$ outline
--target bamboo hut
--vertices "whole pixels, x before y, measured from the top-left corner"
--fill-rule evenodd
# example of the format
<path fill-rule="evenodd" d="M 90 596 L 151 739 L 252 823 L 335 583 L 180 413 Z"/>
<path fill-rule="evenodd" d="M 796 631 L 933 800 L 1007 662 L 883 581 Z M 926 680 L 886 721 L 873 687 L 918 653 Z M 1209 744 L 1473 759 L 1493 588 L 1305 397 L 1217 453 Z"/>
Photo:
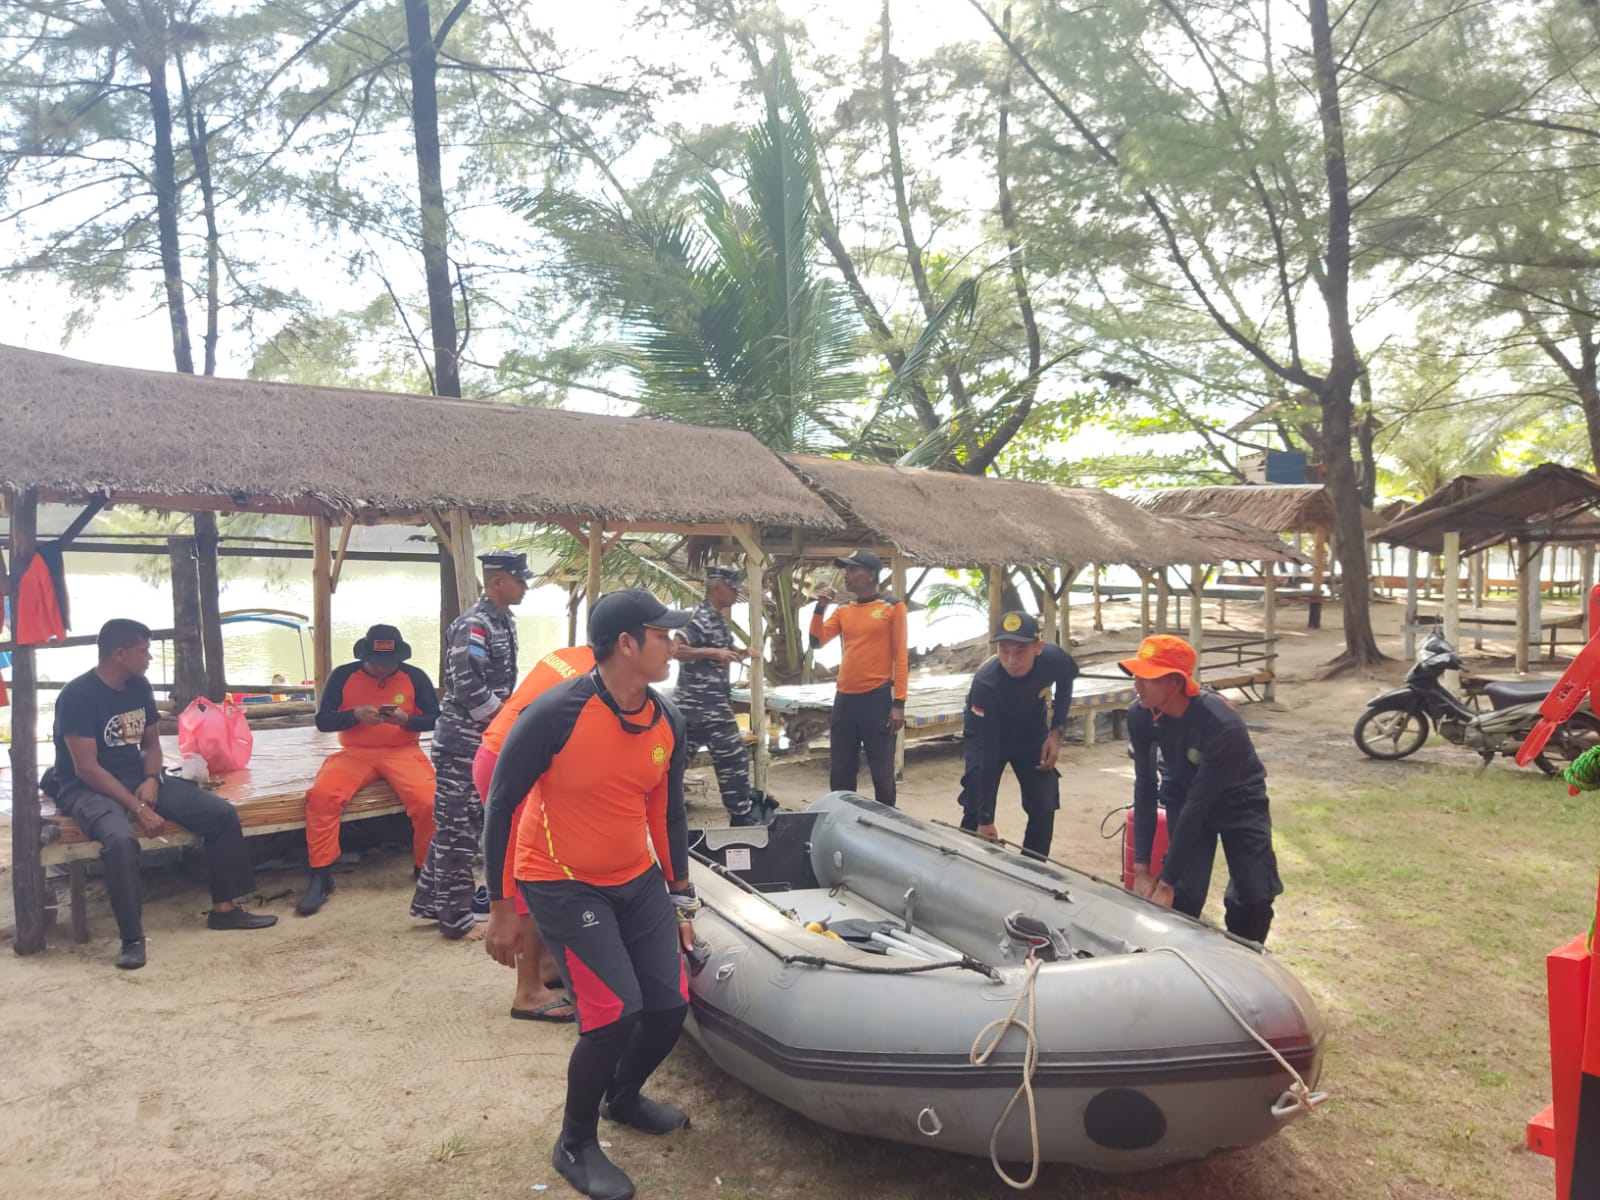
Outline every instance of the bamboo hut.
<path fill-rule="evenodd" d="M 10 521 L 10 593 L 36 550 L 36 508 L 41 500 L 98 507 L 121 504 L 168 512 L 271 513 L 309 517 L 313 528 L 315 674 L 319 685 L 331 669 L 330 602 L 354 524 L 405 523 L 432 528 L 440 545 L 442 610 L 448 617 L 477 594 L 474 525 L 539 521 L 564 527 L 589 547 L 589 599 L 598 591 L 598 565 L 607 540 L 629 531 L 731 537 L 746 551 L 752 595 L 762 590 L 761 529 L 811 536 L 840 529 L 842 521 L 757 440 L 741 432 L 442 398 L 213 378 L 106 366 L 0 345 L 0 497 Z M 17 953 L 35 953 L 44 946 L 44 897 L 38 781 L 36 648 L 0 644 L 13 653 L 13 878 Z M 202 642 L 219 648 L 206 674 L 223 680 L 217 607 L 196 581 L 193 611 L 179 614 L 174 626 L 202 628 Z M 216 546 L 199 543 L 188 578 L 215 578 Z M 761 605 L 752 606 L 752 643 L 761 644 Z M 750 679 L 758 713 L 762 682 L 758 656 Z M 757 739 L 757 778 L 765 769 L 765 740 Z"/>

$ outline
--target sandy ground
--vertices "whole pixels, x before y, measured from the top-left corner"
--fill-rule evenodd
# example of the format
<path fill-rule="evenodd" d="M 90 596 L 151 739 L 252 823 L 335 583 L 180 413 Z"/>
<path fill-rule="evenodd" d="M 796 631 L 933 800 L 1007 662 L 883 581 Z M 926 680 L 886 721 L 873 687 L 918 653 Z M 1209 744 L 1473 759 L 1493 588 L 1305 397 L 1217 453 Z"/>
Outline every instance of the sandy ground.
<path fill-rule="evenodd" d="M 91 942 L 78 948 L 58 929 L 45 955 L 0 958 L 0 1115 L 0 1197 L 194 1198 L 530 1195 L 529 1186 L 547 1182 L 551 1195 L 570 1195 L 548 1167 L 548 1145 L 557 1126 L 571 1028 L 508 1020 L 513 978 L 474 945 L 447 942 L 405 914 L 412 878 L 403 850 L 380 850 L 339 875 L 339 892 L 316 918 L 296 919 L 289 894 L 304 883 L 299 871 L 264 871 L 258 884 L 280 924 L 262 933 L 213 933 L 204 927 L 205 890 L 175 868 L 145 875 L 150 966 L 128 974 L 111 969 L 115 929 L 102 895 L 91 898 Z M 1340 644 L 1337 609 L 1326 613 L 1328 629 L 1308 635 L 1303 611 L 1285 610 L 1279 703 L 1245 709 L 1272 777 L 1274 805 L 1293 805 L 1299 784 L 1374 783 L 1394 769 L 1360 759 L 1348 731 L 1368 695 L 1404 673 L 1398 662 L 1368 677 L 1312 678 Z M 1124 747 L 1106 736 L 1094 748 L 1068 745 L 1055 853 L 1084 868 L 1111 877 L 1120 871 L 1119 843 L 1098 836 L 1102 816 L 1128 800 L 1130 773 Z M 959 754 L 931 748 L 914 750 L 901 791 L 901 803 L 915 814 L 955 821 Z M 778 767 L 771 789 L 788 806 L 801 806 L 826 789 L 824 764 L 817 761 Z M 703 1096 L 737 1089 L 691 1048 L 682 1048 L 668 1071 Z M 1001 793 L 1000 832 L 1019 840 L 1024 820 L 1009 781 Z M 1398 655 L 1398 604 L 1375 608 L 1385 649 Z M 712 786 L 695 797 L 692 817 L 703 824 L 719 813 Z M 1278 920 L 1288 926 L 1313 918 L 1295 907 L 1292 878 Z M 1430 742 L 1424 757 L 1469 759 L 1463 750 Z M 716 1110 L 699 1122 L 698 1139 L 718 1137 Z M 1125 632 L 1094 639 L 1106 645 L 1133 645 Z M 721 1136 L 738 1140 L 735 1118 L 725 1118 Z M 451 1163 L 451 1138 L 464 1153 Z"/>

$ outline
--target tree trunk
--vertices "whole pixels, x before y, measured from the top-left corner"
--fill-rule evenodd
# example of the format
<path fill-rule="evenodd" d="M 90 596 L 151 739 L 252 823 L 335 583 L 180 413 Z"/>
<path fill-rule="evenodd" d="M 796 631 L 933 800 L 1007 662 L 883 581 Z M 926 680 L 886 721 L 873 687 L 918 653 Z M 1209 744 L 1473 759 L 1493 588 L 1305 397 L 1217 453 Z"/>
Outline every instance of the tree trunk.
<path fill-rule="evenodd" d="M 1360 372 L 1349 311 L 1351 209 L 1340 99 L 1327 0 L 1309 0 L 1309 14 L 1328 189 L 1328 237 L 1325 278 L 1322 285 L 1328 316 L 1331 353 L 1328 372 L 1320 388 L 1323 457 L 1328 491 L 1334 507 L 1334 536 L 1342 577 L 1341 594 L 1346 650 L 1333 661 L 1336 665 L 1367 666 L 1384 660 L 1372 633 L 1369 608 L 1370 587 L 1359 491 L 1351 454 L 1353 410 L 1351 396 Z"/>
<path fill-rule="evenodd" d="M 461 396 L 458 357 L 459 350 L 447 245 L 447 225 L 438 124 L 437 61 L 428 0 L 405 0 L 415 147 L 418 172 L 422 246 L 434 356 L 434 394 L 455 397 Z"/>
<path fill-rule="evenodd" d="M 158 238 L 176 369 L 182 373 L 193 374 L 194 370 L 182 270 L 178 230 L 178 187 L 172 135 L 172 117 L 164 57 L 152 54 L 146 66 L 150 82 L 149 97 L 154 139 L 153 172 L 156 196 Z"/>

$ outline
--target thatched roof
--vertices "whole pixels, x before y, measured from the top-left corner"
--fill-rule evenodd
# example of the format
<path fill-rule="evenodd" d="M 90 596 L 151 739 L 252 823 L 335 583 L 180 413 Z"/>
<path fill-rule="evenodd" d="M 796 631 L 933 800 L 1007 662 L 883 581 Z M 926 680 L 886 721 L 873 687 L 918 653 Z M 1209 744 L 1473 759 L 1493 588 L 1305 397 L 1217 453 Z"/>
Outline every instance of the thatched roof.
<path fill-rule="evenodd" d="M 1264 561 L 1273 562 L 1310 563 L 1306 556 L 1297 553 L 1280 536 L 1236 518 L 1212 513 L 1161 516 L 1160 520 L 1175 527 L 1182 537 L 1203 549 L 1200 559 L 1208 563 L 1225 562 L 1251 563 Z"/>
<path fill-rule="evenodd" d="M 920 565 L 947 567 L 990 565 L 1073 566 L 1122 563 L 1141 566 L 1162 566 L 1193 561 L 1193 546 L 1135 506 L 1105 492 L 825 458 L 785 455 L 784 459 L 805 482 L 817 490 L 846 522 L 845 540 L 886 547 Z"/>
<path fill-rule="evenodd" d="M 222 508 L 378 519 L 466 507 L 479 522 L 573 517 L 613 522 L 714 525 L 735 521 L 833 531 L 842 522 L 769 451 L 745 432 L 443 398 L 201 377 L 99 365 L 0 345 L 0 488 L 39 489 L 45 498 L 78 499 L 97 493 L 158 508 Z"/>
<path fill-rule="evenodd" d="M 1547 462 L 1520 476 L 1486 475 L 1461 475 L 1382 528 L 1375 536 L 1380 540 L 1432 553 L 1442 553 L 1444 533 L 1459 532 L 1462 553 L 1471 553 L 1508 541 L 1583 541 L 1592 539 L 1594 524 L 1583 517 L 1600 504 L 1600 479 L 1594 475 Z"/>
<path fill-rule="evenodd" d="M 1132 498 L 1146 510 L 1165 516 L 1205 513 L 1239 518 L 1260 529 L 1276 533 L 1308 532 L 1320 527 L 1331 528 L 1335 520 L 1332 499 L 1323 485 L 1244 485 L 1161 488 L 1144 491 Z M 1369 510 L 1363 509 L 1363 521 L 1370 529 L 1379 523 Z"/>

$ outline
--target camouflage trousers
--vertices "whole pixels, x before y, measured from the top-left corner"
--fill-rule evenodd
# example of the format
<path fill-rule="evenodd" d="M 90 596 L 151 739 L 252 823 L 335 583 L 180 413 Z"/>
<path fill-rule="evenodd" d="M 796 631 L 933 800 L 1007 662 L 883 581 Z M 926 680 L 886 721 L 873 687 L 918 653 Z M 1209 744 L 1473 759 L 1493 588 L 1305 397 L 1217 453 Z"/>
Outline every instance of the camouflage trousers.
<path fill-rule="evenodd" d="M 687 748 L 691 754 L 703 746 L 707 748 L 712 760 L 723 804 L 730 814 L 741 815 L 748 812 L 751 806 L 749 753 L 731 710 L 725 709 L 720 712 L 684 712 Z"/>
<path fill-rule="evenodd" d="M 441 747 L 436 739 L 431 753 L 436 775 L 434 810 L 435 831 L 419 875 L 409 913 L 416 918 L 438 920 L 440 932 L 447 938 L 458 939 L 470 932 L 475 924 L 472 902 L 476 886 L 473 864 L 482 840 L 484 808 L 472 780 L 472 764 L 480 741 L 454 738 Z"/>

